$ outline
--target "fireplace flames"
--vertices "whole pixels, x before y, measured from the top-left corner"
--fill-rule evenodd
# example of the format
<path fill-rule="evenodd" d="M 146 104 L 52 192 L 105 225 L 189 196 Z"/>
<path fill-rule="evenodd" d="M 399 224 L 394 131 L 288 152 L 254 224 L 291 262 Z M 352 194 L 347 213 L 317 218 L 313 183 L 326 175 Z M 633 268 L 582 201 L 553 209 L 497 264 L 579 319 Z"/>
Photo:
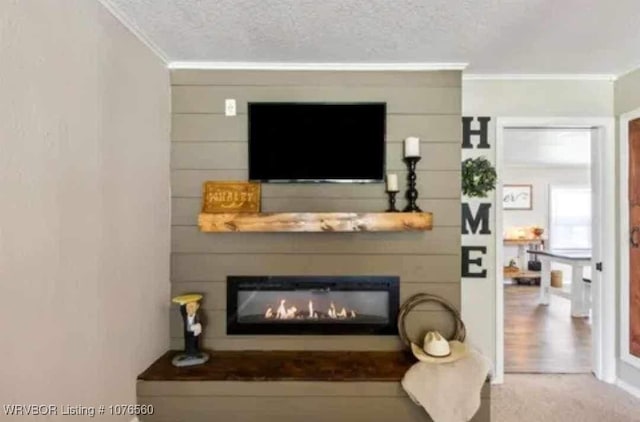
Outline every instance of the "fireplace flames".
<path fill-rule="evenodd" d="M 287 307 L 286 299 L 281 299 L 279 306 L 274 310 L 271 306 L 265 311 L 264 316 L 267 319 L 291 320 L 292 319 L 319 319 L 323 318 L 338 319 L 348 319 L 357 317 L 355 310 L 348 310 L 343 306 L 338 313 L 335 303 L 331 302 L 329 308 L 324 312 L 315 309 L 313 301 L 308 301 L 308 306 L 306 310 L 298 310 L 295 306 Z"/>

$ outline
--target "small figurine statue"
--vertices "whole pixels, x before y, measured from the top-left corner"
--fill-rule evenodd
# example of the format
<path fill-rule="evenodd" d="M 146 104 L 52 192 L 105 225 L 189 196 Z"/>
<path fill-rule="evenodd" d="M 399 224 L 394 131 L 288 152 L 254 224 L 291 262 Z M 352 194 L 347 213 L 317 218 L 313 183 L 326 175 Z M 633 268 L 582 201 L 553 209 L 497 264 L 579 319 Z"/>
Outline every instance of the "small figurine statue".
<path fill-rule="evenodd" d="M 202 332 L 202 324 L 198 312 L 200 306 L 201 294 L 187 294 L 179 296 L 173 298 L 172 301 L 180 305 L 180 312 L 183 319 L 185 347 L 185 351 L 175 356 L 172 360 L 173 365 L 179 367 L 198 365 L 204 363 L 209 359 L 209 354 L 199 351 L 199 339 Z"/>

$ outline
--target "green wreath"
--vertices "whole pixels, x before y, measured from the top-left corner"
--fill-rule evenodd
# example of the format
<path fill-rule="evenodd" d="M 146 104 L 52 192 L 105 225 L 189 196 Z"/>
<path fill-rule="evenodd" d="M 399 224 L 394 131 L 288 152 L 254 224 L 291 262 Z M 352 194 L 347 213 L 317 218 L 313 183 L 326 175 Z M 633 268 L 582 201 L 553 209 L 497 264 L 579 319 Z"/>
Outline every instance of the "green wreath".
<path fill-rule="evenodd" d="M 472 158 L 467 159 L 462 162 L 462 190 L 463 194 L 469 197 L 479 197 L 483 198 L 487 196 L 487 193 L 495 189 L 497 176 L 496 171 L 488 159 L 484 157 Z"/>

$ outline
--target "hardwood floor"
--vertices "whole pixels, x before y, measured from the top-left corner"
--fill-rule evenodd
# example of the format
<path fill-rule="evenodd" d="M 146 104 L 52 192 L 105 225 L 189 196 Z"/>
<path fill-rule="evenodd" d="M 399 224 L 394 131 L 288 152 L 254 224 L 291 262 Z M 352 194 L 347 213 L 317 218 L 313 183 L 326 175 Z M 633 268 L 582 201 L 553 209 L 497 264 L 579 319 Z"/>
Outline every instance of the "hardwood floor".
<path fill-rule="evenodd" d="M 552 295 L 550 306 L 542 306 L 537 303 L 539 287 L 516 285 L 504 285 L 505 309 L 504 333 L 505 341 L 505 373 L 585 373 L 591 371 L 591 324 L 589 318 L 571 318 L 569 300 Z"/>

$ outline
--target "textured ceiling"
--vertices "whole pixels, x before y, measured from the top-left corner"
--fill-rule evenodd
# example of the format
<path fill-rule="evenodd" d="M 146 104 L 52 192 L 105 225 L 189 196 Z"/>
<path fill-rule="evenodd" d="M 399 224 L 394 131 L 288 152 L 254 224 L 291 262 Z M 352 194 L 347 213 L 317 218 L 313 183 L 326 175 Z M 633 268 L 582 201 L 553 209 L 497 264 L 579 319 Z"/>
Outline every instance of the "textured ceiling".
<path fill-rule="evenodd" d="M 172 61 L 335 63 L 340 62 L 388 63 L 393 62 L 429 63 L 434 62 L 466 62 L 470 73 L 555 73 L 620 74 L 640 64 L 640 0 L 103 0 L 109 3 Z"/>

